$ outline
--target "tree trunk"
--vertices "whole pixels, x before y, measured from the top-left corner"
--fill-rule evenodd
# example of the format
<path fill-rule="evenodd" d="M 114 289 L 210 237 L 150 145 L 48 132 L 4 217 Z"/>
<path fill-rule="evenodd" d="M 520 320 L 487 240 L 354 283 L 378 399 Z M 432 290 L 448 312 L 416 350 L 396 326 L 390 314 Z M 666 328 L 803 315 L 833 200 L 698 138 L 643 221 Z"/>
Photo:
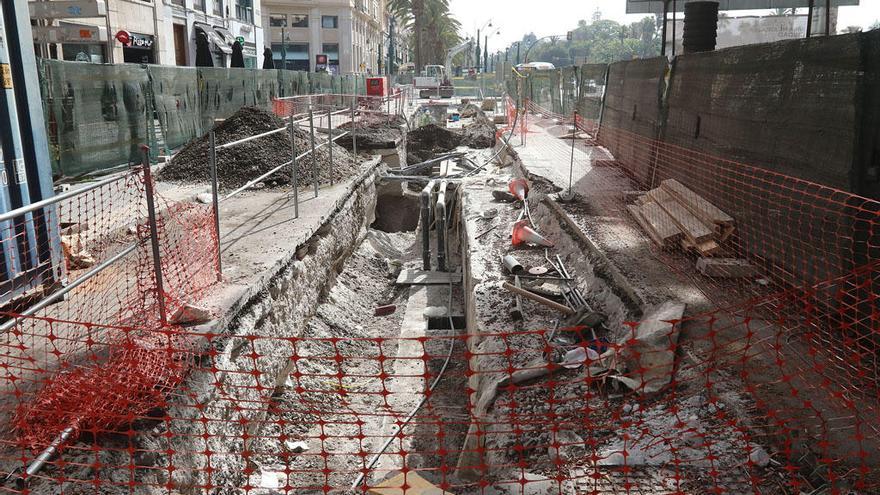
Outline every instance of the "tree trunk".
<path fill-rule="evenodd" d="M 423 57 L 423 40 L 424 18 L 424 0 L 412 0 L 413 24 L 415 40 L 415 57 L 416 75 L 420 74 L 424 64 Z"/>

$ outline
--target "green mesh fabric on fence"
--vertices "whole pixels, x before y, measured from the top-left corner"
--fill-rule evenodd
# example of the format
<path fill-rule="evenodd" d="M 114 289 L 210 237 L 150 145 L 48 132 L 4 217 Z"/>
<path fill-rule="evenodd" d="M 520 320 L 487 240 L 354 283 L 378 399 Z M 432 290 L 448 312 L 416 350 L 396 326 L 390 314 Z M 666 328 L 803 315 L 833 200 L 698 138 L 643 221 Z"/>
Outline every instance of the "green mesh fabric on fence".
<path fill-rule="evenodd" d="M 604 92 L 608 67 L 607 64 L 583 64 L 580 69 L 580 98 L 577 104 L 577 108 L 580 115 L 587 119 L 594 120 L 598 120 L 601 114 L 602 100 Z"/>
<path fill-rule="evenodd" d="M 57 175 L 75 176 L 111 166 L 122 165 L 140 160 L 139 144 L 149 142 L 148 126 L 153 126 L 152 118 L 146 120 L 149 80 L 146 72 L 137 65 L 99 65 L 45 60 L 40 62 L 45 80 L 42 85 L 45 91 L 44 102 L 46 108 L 48 132 L 53 159 L 53 168 Z"/>
<path fill-rule="evenodd" d="M 199 136 L 204 132 L 200 118 L 200 113 L 198 99 L 198 68 L 180 67 L 149 66 L 147 70 L 149 75 L 154 97 L 155 109 L 160 125 L 160 145 L 167 150 L 176 148 Z"/>
<path fill-rule="evenodd" d="M 132 64 L 102 65 L 41 59 L 39 70 L 54 171 L 58 176 L 76 176 L 141 161 L 139 145 L 148 144 L 155 156 L 179 147 L 208 131 L 217 119 L 227 118 L 244 106 L 257 106 L 270 109 L 274 98 L 314 93 L 365 93 L 365 78 L 362 74 L 335 75 L 279 70 L 145 66 Z"/>

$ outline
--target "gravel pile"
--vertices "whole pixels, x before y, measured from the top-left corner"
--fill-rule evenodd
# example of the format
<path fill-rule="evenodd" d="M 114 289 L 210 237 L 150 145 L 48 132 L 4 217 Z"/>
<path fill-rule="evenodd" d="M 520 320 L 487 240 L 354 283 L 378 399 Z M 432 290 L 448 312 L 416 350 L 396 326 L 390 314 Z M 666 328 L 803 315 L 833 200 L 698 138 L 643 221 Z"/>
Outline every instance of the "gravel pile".
<path fill-rule="evenodd" d="M 258 139 L 227 149 L 217 149 L 217 170 L 221 189 L 232 189 L 240 186 L 290 159 L 291 149 L 287 132 L 282 132 Z M 187 182 L 210 182 L 209 153 L 209 138 L 207 134 L 184 146 L 164 168 L 159 175 L 160 180 Z M 244 107 L 214 128 L 216 145 L 220 145 L 283 127 L 285 123 L 273 114 L 257 107 Z M 333 144 L 333 180 L 340 181 L 357 174 L 359 170 L 359 162 L 342 146 Z M 319 183 L 330 182 L 329 150 L 326 146 L 316 150 Z M 298 161 L 299 185 L 312 185 L 312 154 Z M 311 148 L 308 128 L 295 130 L 296 151 L 299 155 Z M 286 168 L 267 180 L 266 185 L 284 185 L 289 183 L 290 170 Z M 316 137 L 320 145 L 321 134 Z"/>

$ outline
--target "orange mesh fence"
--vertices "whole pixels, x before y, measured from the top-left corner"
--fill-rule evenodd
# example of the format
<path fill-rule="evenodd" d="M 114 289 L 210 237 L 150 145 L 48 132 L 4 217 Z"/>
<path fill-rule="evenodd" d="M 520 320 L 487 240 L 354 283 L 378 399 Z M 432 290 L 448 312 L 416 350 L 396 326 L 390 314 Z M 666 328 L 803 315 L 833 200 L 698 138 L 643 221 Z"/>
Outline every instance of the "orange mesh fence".
<path fill-rule="evenodd" d="M 309 338 L 298 336 L 240 336 L 232 357 L 223 351 L 227 337 L 175 329 L 147 330 L 128 327 L 106 327 L 112 346 L 88 340 L 95 324 L 26 319 L 18 327 L 20 333 L 53 331 L 60 324 L 76 330 L 66 337 L 82 345 L 54 355 L 62 368 L 10 366 L 4 370 L 21 377 L 4 395 L 3 415 L 18 414 L 0 448 L 0 465 L 5 473 L 22 469 L 58 430 L 72 424 L 78 427 L 56 458 L 28 480 L 28 491 L 166 492 L 231 490 L 250 493 L 363 493 L 402 473 L 412 491 L 423 479 L 450 493 L 534 493 L 664 493 L 802 493 L 825 487 L 824 493 L 874 493 L 880 487 L 875 466 L 877 450 L 877 400 L 857 400 L 858 387 L 828 379 L 827 361 L 836 351 L 787 326 L 803 319 L 762 319 L 767 307 L 798 308 L 807 315 L 826 286 L 859 285 L 864 272 L 754 302 L 679 320 L 626 324 L 595 340 L 583 327 L 463 336 L 442 329 L 420 338 Z M 266 375 L 273 361 L 284 365 L 281 373 Z M 353 486 L 359 474 L 366 474 L 366 483 Z M 685 345 L 678 343 L 682 331 L 690 335 Z M 366 468 L 375 455 L 380 457 L 373 470 Z M 409 420 L 412 409 L 424 399 L 424 404 Z M 121 374 L 131 378 L 123 384 L 114 378 Z M 443 371 L 436 389 L 427 388 Z"/>

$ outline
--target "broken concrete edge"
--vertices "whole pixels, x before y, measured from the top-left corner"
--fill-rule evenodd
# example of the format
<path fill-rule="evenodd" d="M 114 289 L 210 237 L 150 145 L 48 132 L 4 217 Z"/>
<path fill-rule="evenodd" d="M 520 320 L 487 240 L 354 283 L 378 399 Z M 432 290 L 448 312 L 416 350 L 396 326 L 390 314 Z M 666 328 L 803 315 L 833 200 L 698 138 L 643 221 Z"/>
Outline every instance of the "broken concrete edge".
<path fill-rule="evenodd" d="M 592 239 L 585 233 L 580 228 L 555 200 L 546 195 L 542 199 L 550 208 L 570 233 L 586 247 L 593 258 L 597 276 L 603 278 L 615 294 L 623 300 L 636 316 L 641 316 L 646 308 L 646 303 L 629 281 L 617 268 Z"/>
<path fill-rule="evenodd" d="M 321 220 L 321 225 L 304 234 L 307 241 L 315 240 L 318 246 L 314 255 L 299 261 L 290 253 L 249 287 L 251 297 L 240 295 L 221 318 L 201 328 L 219 328 L 208 341 L 217 351 L 212 360 L 218 362 L 221 370 L 246 370 L 257 364 L 243 353 L 246 347 L 273 342 L 285 347 L 290 345 L 286 339 L 264 338 L 296 334 L 311 317 L 324 287 L 333 283 L 335 276 L 327 270 L 342 250 L 348 251 L 364 238 L 365 230 L 371 223 L 375 197 L 374 190 L 379 174 L 375 163 L 369 162 L 369 167 L 346 187 L 329 215 Z M 152 469 L 150 482 L 163 485 L 172 483 L 183 493 L 198 493 L 194 488 L 206 484 L 204 468 L 210 463 L 219 486 L 232 486 L 248 458 L 244 453 L 250 451 L 269 410 L 266 398 L 283 385 L 291 370 L 290 349 L 279 349 L 274 352 L 262 352 L 259 376 L 246 373 L 197 369 L 187 377 L 187 388 L 192 391 L 188 403 L 173 405 L 170 415 L 179 421 L 175 425 L 183 434 L 169 438 L 152 430 L 139 433 L 138 441 L 150 451 L 165 452 L 170 441 L 176 464 L 193 467 L 169 472 Z M 337 236 L 316 234 L 330 222 L 341 223 Z M 198 420 L 206 415 L 234 419 L 202 425 Z M 242 402 L 257 403 L 256 396 L 264 407 L 239 409 L 234 405 Z M 200 430 L 185 431 L 189 428 L 207 428 L 213 435 L 203 439 Z M 257 385 L 241 386 L 240 380 L 257 380 Z M 309 273 L 327 276 L 302 276 Z M 201 404 L 197 409 L 192 403 Z"/>
<path fill-rule="evenodd" d="M 271 267 L 266 270 L 247 286 L 237 286 L 241 289 L 225 307 L 214 308 L 218 317 L 208 323 L 191 327 L 188 329 L 199 335 L 225 336 L 229 334 L 229 330 L 243 311 L 251 305 L 254 300 L 258 299 L 272 281 L 274 279 L 296 261 L 296 255 L 300 245 L 290 250 Z M 308 231 L 301 245 L 304 245 L 323 229 L 327 229 L 338 212 L 342 210 L 355 192 L 368 180 L 374 182 L 378 179 L 378 173 L 382 164 L 381 157 L 377 155 L 364 163 L 362 173 L 351 181 L 344 194 L 336 202 L 331 212 L 323 219 L 322 223 Z"/>

